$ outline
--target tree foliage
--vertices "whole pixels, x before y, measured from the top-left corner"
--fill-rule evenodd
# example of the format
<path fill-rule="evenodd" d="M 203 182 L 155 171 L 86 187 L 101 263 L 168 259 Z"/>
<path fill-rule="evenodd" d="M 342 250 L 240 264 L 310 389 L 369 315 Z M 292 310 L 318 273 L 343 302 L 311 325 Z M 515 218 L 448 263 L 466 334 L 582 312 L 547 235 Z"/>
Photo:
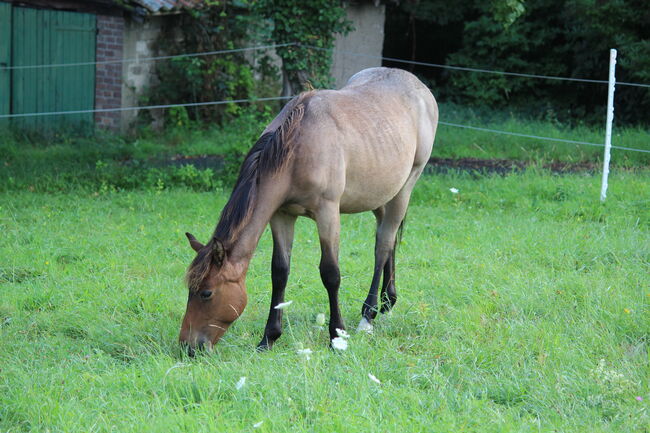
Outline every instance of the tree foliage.
<path fill-rule="evenodd" d="M 650 9 L 644 0 L 497 0 L 490 2 L 472 0 L 456 8 L 440 0 L 412 0 L 388 7 L 386 55 L 424 61 L 504 71 L 513 71 L 533 74 L 607 80 L 609 48 L 618 48 L 617 80 L 650 83 Z M 604 121 L 606 85 L 511 77 L 500 75 L 414 67 L 414 71 L 428 79 L 436 94 L 445 99 L 464 103 L 506 108 L 516 106 L 518 111 L 525 110 L 536 116 L 552 116 L 572 123 Z M 626 123 L 648 122 L 646 113 L 650 110 L 650 89 L 617 86 L 616 121 Z"/>

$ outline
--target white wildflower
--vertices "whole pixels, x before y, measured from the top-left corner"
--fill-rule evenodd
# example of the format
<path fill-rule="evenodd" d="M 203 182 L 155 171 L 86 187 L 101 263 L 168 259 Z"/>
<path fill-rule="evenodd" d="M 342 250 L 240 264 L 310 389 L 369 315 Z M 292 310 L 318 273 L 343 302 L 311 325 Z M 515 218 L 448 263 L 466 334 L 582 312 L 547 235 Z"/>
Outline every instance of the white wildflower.
<path fill-rule="evenodd" d="M 291 305 L 293 301 L 288 301 L 279 304 L 274 307 L 274 309 L 278 310 L 282 310 L 286 309 L 289 305 Z"/>
<path fill-rule="evenodd" d="M 345 338 L 337 337 L 331 340 L 331 345 L 334 349 L 342 351 L 346 350 L 348 346 L 348 342 Z"/>
<path fill-rule="evenodd" d="M 374 382 L 380 385 L 381 383 L 381 381 L 376 377 L 373 374 L 369 373 L 368 372 L 368 377 Z"/>
<path fill-rule="evenodd" d="M 262 426 L 260 425 L 262 425 L 264 421 L 260 421 L 260 422 L 254 424 L 253 427 L 253 428 L 257 429 L 258 428 Z"/>
<path fill-rule="evenodd" d="M 246 377 L 240 377 L 239 381 L 237 382 L 235 386 L 236 390 L 239 390 L 245 385 L 246 381 Z"/>
<path fill-rule="evenodd" d="M 340 337 L 346 339 L 347 339 L 351 336 L 343 329 L 336 328 L 336 332 L 339 338 Z"/>
<path fill-rule="evenodd" d="M 297 350 L 297 353 L 302 356 L 307 360 L 309 360 L 312 353 L 313 353 L 311 349 L 307 348 L 305 349 L 301 349 Z"/>
<path fill-rule="evenodd" d="M 449 189 L 452 194 L 458 194 L 459 192 L 460 191 L 456 188 L 453 188 L 453 187 Z"/>
<path fill-rule="evenodd" d="M 316 324 L 319 326 L 324 326 L 325 322 L 325 314 L 321 313 L 318 313 L 316 317 Z"/>

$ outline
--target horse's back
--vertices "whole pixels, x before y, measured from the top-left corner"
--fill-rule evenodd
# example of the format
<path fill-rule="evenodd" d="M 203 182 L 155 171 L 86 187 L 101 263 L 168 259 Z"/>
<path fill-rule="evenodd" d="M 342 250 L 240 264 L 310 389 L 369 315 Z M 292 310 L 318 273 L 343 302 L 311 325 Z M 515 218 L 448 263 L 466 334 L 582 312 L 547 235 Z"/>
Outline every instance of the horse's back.
<path fill-rule="evenodd" d="M 313 92 L 306 102 L 307 106 L 301 126 L 295 155 L 294 176 L 294 192 L 299 195 L 308 189 L 317 190 L 325 199 L 339 200 L 342 212 L 351 213 L 375 209 L 385 204 L 399 192 L 414 169 L 420 169 L 427 162 L 431 152 L 437 121 L 437 107 L 431 92 L 414 76 L 406 71 L 384 68 L 373 68 L 354 75 L 342 90 Z"/>
<path fill-rule="evenodd" d="M 415 122 L 417 131 L 416 152 L 414 163 L 426 163 L 430 156 L 438 120 L 438 109 L 437 104 L 430 90 L 412 73 L 399 69 L 379 67 L 363 70 L 352 76 L 340 91 L 361 94 L 371 94 L 378 95 L 381 100 L 381 104 L 385 106 L 391 103 L 382 99 L 392 96 L 398 98 L 393 107 L 394 117 L 403 116 L 406 111 Z M 385 121 L 391 121 L 391 116 L 387 109 Z M 400 112 L 400 106 L 405 110 Z"/>

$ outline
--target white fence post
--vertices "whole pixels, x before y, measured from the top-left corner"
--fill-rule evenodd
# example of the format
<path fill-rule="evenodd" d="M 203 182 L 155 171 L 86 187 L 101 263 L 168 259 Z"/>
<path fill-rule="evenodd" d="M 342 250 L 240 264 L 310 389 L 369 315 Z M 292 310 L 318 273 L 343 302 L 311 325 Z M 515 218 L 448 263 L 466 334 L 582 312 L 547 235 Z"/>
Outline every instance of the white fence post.
<path fill-rule="evenodd" d="M 610 161 L 611 139 L 612 127 L 614 112 L 613 101 L 614 103 L 615 79 L 615 69 L 617 53 L 617 49 L 611 49 L 610 52 L 609 73 L 608 92 L 605 143 L 602 181 L 600 198 L 601 202 L 605 202 L 608 185 L 609 165 Z"/>

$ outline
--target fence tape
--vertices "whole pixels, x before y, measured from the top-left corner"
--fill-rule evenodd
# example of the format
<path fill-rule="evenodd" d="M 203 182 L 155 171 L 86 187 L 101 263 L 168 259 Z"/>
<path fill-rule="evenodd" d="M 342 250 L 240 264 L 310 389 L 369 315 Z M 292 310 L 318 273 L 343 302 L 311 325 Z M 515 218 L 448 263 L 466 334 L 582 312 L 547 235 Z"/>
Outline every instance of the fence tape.
<path fill-rule="evenodd" d="M 276 48 L 296 45 L 319 50 L 341 52 L 345 54 L 410 64 L 466 71 L 498 74 L 523 77 L 595 83 L 607 83 L 607 81 L 517 73 L 430 63 L 357 53 L 344 50 L 330 49 L 294 43 L 286 43 L 224 50 L 154 57 L 126 59 L 95 62 L 88 62 L 42 65 L 32 65 L 4 67 L 0 69 L 28 69 L 93 65 L 115 64 L 119 63 L 153 61 L 176 58 L 193 57 Z M 294 96 L 270 97 L 251 99 L 243 99 L 202 102 L 158 105 L 77 110 L 34 113 L 25 113 L 0 115 L 0 119 L 7 118 L 23 118 L 28 117 L 109 112 L 117 112 L 138 110 L 159 109 L 178 107 L 195 107 L 221 105 L 233 103 L 260 102 L 290 99 Z M 472 126 L 440 121 L 442 125 L 493 133 L 542 140 L 601 147 L 605 144 L 595 143 L 539 136 Z M 612 145 L 611 148 L 623 150 L 650 153 L 649 150 Z M 616 84 L 643 87 L 650 87 L 645 84 L 617 82 Z"/>
<path fill-rule="evenodd" d="M 100 112 L 116 112 L 138 110 L 157 109 L 161 109 L 177 107 L 193 107 L 222 105 L 232 103 L 262 102 L 271 101 L 285 100 L 293 98 L 295 96 L 286 96 L 284 97 L 272 97 L 215 101 L 205 102 L 174 104 L 110 108 L 86 110 L 59 111 L 55 112 L 13 114 L 5 115 L 0 115 L 0 119 L 5 118 L 29 117 L 72 114 L 82 114 Z M 447 126 L 513 136 L 542 140 L 601 147 L 605 144 L 594 143 L 567 139 L 546 137 L 520 133 L 459 124 L 449 122 L 439 121 L 439 124 Z M 646 153 L 650 153 L 650 150 L 611 145 L 611 148 Z"/>

